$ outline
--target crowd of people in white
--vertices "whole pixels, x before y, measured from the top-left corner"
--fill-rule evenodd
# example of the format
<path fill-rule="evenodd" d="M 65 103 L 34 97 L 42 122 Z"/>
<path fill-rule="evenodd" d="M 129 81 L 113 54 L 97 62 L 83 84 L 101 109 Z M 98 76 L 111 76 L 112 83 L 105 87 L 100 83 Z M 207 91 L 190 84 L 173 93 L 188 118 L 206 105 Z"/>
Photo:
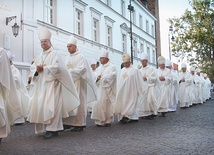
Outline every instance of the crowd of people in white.
<path fill-rule="evenodd" d="M 199 68 L 191 67 L 188 73 L 186 64 L 181 64 L 181 73 L 175 73 L 172 67 L 172 63 L 161 56 L 158 59 L 158 70 L 148 64 L 148 55 L 142 52 L 141 61 L 142 65 L 135 69 L 131 62 L 131 58 L 128 54 L 124 53 L 122 57 L 123 66 L 118 74 L 116 68 L 109 59 L 109 53 L 104 50 L 100 56 L 100 66 L 96 68 L 97 61 L 89 61 L 77 50 L 77 40 L 72 36 L 68 37 L 67 47 L 69 54 L 64 61 L 53 48 L 51 42 L 51 33 L 48 29 L 43 27 L 39 32 L 39 38 L 43 52 L 35 58 L 30 68 L 29 83 L 29 90 L 26 89 L 19 70 L 12 63 L 14 55 L 0 47 L 0 66 L 1 70 L 0 83 L 0 139 L 7 137 L 11 130 L 10 126 L 22 124 L 26 121 L 35 124 L 35 134 L 44 133 L 44 138 L 48 139 L 58 135 L 58 132 L 66 130 L 73 131 L 82 131 L 86 126 L 86 117 L 90 112 L 90 118 L 94 120 L 96 125 L 100 127 L 109 127 L 114 120 L 124 124 L 132 122 L 137 122 L 139 118 L 152 119 L 158 115 L 165 117 L 168 112 L 175 112 L 179 104 L 179 108 L 187 108 L 198 104 L 202 104 L 211 97 L 210 89 L 211 83 L 206 74 L 201 73 Z M 113 118 L 118 115 L 118 118 Z"/>

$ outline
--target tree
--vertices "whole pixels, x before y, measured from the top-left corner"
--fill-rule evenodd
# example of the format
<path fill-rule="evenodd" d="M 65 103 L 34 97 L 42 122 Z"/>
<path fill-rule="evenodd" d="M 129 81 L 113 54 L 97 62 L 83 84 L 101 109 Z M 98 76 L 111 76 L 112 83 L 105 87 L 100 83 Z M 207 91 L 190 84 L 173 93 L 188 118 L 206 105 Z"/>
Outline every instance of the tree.
<path fill-rule="evenodd" d="M 189 59 L 190 64 L 200 68 L 202 71 L 207 73 L 210 78 L 214 81 L 214 11 L 212 7 L 212 0 L 189 0 L 189 4 L 193 7 L 191 11 L 187 9 L 184 13 L 180 18 L 171 18 L 167 21 L 174 27 L 174 34 L 175 38 L 172 42 L 172 55 L 182 58 L 186 57 L 188 61 Z"/>

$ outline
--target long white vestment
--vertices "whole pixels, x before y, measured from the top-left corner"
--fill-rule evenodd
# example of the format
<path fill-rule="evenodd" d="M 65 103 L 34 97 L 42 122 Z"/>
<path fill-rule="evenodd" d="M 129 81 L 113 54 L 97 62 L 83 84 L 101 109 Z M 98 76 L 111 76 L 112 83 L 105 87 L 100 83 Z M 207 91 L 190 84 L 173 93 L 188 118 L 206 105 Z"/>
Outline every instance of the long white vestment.
<path fill-rule="evenodd" d="M 168 111 L 176 111 L 178 102 L 178 78 L 177 74 L 172 71 L 174 70 L 171 70 L 172 77 L 171 84 L 171 99 L 170 103 L 172 103 L 172 106 L 168 108 Z"/>
<path fill-rule="evenodd" d="M 202 104 L 203 103 L 202 92 L 202 85 L 201 76 L 200 76 L 196 74 L 196 76 L 194 80 L 195 80 L 196 92 L 196 97 L 197 103 Z"/>
<path fill-rule="evenodd" d="M 142 75 L 139 70 L 131 65 L 129 68 L 125 68 L 125 67 L 121 70 L 120 75 L 118 79 L 117 95 L 116 100 L 114 107 L 114 114 L 118 114 L 120 121 L 123 117 L 127 117 L 132 120 L 138 120 L 139 115 L 138 117 L 137 106 L 139 94 L 143 96 L 144 92 L 142 80 Z"/>
<path fill-rule="evenodd" d="M 18 92 L 16 88 L 15 84 L 11 70 L 8 58 L 6 52 L 3 48 L 0 48 L 0 94 L 0 138 L 4 138 L 7 137 L 11 130 L 10 127 L 16 120 L 24 116 L 22 112 L 22 106 L 20 102 L 19 101 Z"/>
<path fill-rule="evenodd" d="M 207 76 L 206 81 L 207 88 L 206 91 L 206 99 L 212 98 L 211 97 L 211 90 L 210 92 L 211 86 L 211 82 L 209 78 Z"/>
<path fill-rule="evenodd" d="M 100 125 L 104 125 L 112 122 L 113 120 L 113 103 L 115 102 L 116 94 L 116 81 L 117 73 L 116 68 L 112 63 L 108 62 L 107 64 L 101 65 L 97 68 L 97 76 L 101 75 L 101 79 L 96 82 L 97 88 L 97 101 L 93 106 L 92 110 L 91 119 L 93 119 L 95 120 L 95 124 Z"/>
<path fill-rule="evenodd" d="M 197 90 L 198 88 L 196 87 L 199 87 L 195 85 L 197 85 L 197 75 L 195 74 L 191 74 L 193 80 L 191 84 L 192 90 L 191 89 L 192 95 L 192 104 L 197 104 L 198 102 L 197 97 L 198 99 L 197 92 L 198 94 Z"/>
<path fill-rule="evenodd" d="M 95 101 L 91 101 L 88 99 L 87 99 L 88 101 L 87 108 L 88 112 L 92 112 L 93 105 L 96 104 L 97 100 Z M 92 70 L 93 73 L 94 83 L 96 83 L 97 72 L 97 68 L 96 70 Z M 87 94 L 87 98 L 89 98 L 90 98 L 92 91 L 91 92 L 88 88 L 87 91 L 89 94 L 88 96 Z M 97 92 L 97 87 L 95 87 L 96 89 Z"/>
<path fill-rule="evenodd" d="M 27 120 L 31 123 L 35 123 L 35 133 L 41 133 L 47 131 L 56 131 L 63 130 L 63 126 L 62 119 L 67 117 L 76 115 L 76 111 L 75 109 L 79 106 L 80 102 L 79 101 L 79 97 L 74 84 L 71 77 L 68 72 L 63 62 L 57 53 L 52 47 L 46 51 L 44 51 L 39 55 L 36 58 L 35 62 L 31 66 L 31 73 L 33 85 L 32 92 L 30 99 L 29 112 Z M 36 68 L 39 65 L 43 65 L 43 71 L 37 74 L 39 75 L 35 77 Z"/>
<path fill-rule="evenodd" d="M 140 118 L 141 117 L 152 115 L 157 115 L 157 96 L 155 94 L 155 89 L 154 89 L 156 82 L 156 73 L 154 68 L 150 66 L 147 65 L 146 67 L 141 67 L 140 71 L 142 75 L 142 80 L 141 78 L 143 85 L 144 90 L 145 88 L 145 94 L 142 96 L 140 96 L 139 101 L 137 107 L 138 113 Z M 143 79 L 144 75 L 147 79 L 145 82 Z"/>
<path fill-rule="evenodd" d="M 163 69 L 158 68 L 157 71 L 157 75 L 156 73 L 157 79 L 156 88 L 157 92 L 156 90 L 156 94 L 158 97 L 158 101 L 157 99 L 158 105 L 158 112 L 167 112 L 169 107 L 172 107 L 173 103 L 171 100 L 171 87 L 172 75 L 170 69 L 167 68 Z M 160 81 L 159 77 L 162 76 L 165 78 L 165 81 Z"/>
<path fill-rule="evenodd" d="M 14 123 L 24 123 L 25 121 L 24 117 L 28 116 L 27 115 L 29 103 L 29 94 L 25 86 L 20 73 L 18 69 L 13 65 L 11 65 L 11 70 L 13 75 L 17 90 L 18 90 L 19 94 L 18 93 L 19 97 L 19 101 L 22 105 L 22 112 L 24 115 L 25 116 L 15 121 Z"/>
<path fill-rule="evenodd" d="M 202 86 L 202 93 L 203 91 L 202 98 L 204 103 L 206 100 L 206 99 L 207 93 L 206 95 L 207 91 L 206 89 L 207 89 L 206 80 L 203 75 L 202 78 L 203 79 Z"/>
<path fill-rule="evenodd" d="M 180 107 L 189 107 L 190 104 L 191 106 L 192 98 L 192 88 L 191 83 L 192 85 L 193 78 L 190 73 L 186 71 L 187 72 L 182 72 L 180 73 L 178 78 L 179 84 L 179 90 L 178 95 L 179 93 L 179 99 Z M 184 77 L 185 81 L 186 82 L 181 82 L 181 78 L 182 80 Z"/>
<path fill-rule="evenodd" d="M 87 103 L 90 102 L 95 101 L 96 99 L 96 88 L 93 75 L 92 70 L 87 60 L 88 59 L 85 59 L 83 55 L 78 52 L 74 52 L 76 53 L 71 54 L 66 57 L 66 59 L 65 63 L 69 73 L 70 73 L 72 77 L 78 93 L 80 101 L 80 105 L 78 108 L 77 115 L 72 117 L 67 118 L 63 120 L 63 123 L 67 125 L 78 126 L 86 126 L 87 108 Z"/>

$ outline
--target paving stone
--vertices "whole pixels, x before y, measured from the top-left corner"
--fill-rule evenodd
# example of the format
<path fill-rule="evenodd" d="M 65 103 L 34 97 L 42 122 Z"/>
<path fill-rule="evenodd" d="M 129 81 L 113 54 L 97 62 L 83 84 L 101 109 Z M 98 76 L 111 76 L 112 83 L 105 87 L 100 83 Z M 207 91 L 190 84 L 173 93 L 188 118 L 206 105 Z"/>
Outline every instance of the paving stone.
<path fill-rule="evenodd" d="M 138 123 L 124 124 L 117 123 L 117 117 L 115 117 L 115 121 L 111 127 L 103 127 L 103 128 L 95 126 L 94 121 L 90 119 L 90 115 L 88 115 L 87 122 L 87 126 L 83 132 L 77 132 L 73 133 L 68 131 L 60 132 L 58 137 L 52 139 L 46 140 L 40 135 L 40 136 L 34 134 L 34 125 L 27 123 L 21 126 L 13 126 L 11 134 L 6 138 L 3 139 L 0 145 L 0 155 L 74 155 L 125 155 L 123 154 L 132 155 L 140 154 L 153 155 L 214 155 L 214 100 L 212 99 L 201 105 L 194 106 L 186 109 L 178 109 L 176 112 L 168 113 L 165 118 L 159 116 L 152 120 L 140 119 Z M 211 95 L 214 99 L 214 94 Z"/>

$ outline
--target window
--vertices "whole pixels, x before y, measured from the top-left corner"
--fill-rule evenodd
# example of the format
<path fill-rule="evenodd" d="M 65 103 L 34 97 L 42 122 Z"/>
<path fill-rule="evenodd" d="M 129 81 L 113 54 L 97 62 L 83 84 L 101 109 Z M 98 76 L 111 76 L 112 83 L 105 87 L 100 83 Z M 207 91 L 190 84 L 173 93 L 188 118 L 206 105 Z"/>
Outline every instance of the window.
<path fill-rule="evenodd" d="M 152 55 L 153 59 L 153 63 L 156 64 L 156 54 L 155 50 L 153 50 L 153 54 Z"/>
<path fill-rule="evenodd" d="M 99 42 L 100 40 L 100 25 L 99 20 L 100 22 L 102 13 L 95 9 L 96 8 L 90 7 L 91 13 L 91 18 L 92 16 L 91 20 L 92 34 L 91 32 L 92 36 L 92 40 L 96 42 Z"/>
<path fill-rule="evenodd" d="M 75 32 L 75 34 L 82 36 L 84 36 L 84 14 L 87 4 L 82 1 L 77 0 L 73 0 L 74 4 L 73 15 L 74 15 L 73 19 L 74 17 L 73 23 L 74 27 L 73 25 L 73 32 Z"/>
<path fill-rule="evenodd" d="M 150 47 L 147 47 L 148 60 L 150 62 L 151 62 L 150 57 Z"/>
<path fill-rule="evenodd" d="M 98 42 L 99 40 L 99 21 L 97 19 L 93 18 L 93 41 Z"/>
<path fill-rule="evenodd" d="M 122 34 L 122 52 L 127 52 L 127 42 L 126 35 L 124 34 Z"/>
<path fill-rule="evenodd" d="M 136 24 L 136 12 L 134 10 L 132 13 L 133 17 L 132 21 L 133 21 L 134 24 Z"/>
<path fill-rule="evenodd" d="M 45 3 L 45 13 L 44 18 L 45 16 L 45 22 L 50 23 L 48 24 L 53 24 L 54 20 L 53 22 L 53 0 L 46 0 Z"/>
<path fill-rule="evenodd" d="M 152 36 L 155 37 L 155 32 L 154 25 L 151 26 Z"/>
<path fill-rule="evenodd" d="M 107 46 L 112 47 L 112 28 L 109 26 L 107 26 Z"/>
<path fill-rule="evenodd" d="M 113 40 L 112 42 L 113 38 L 112 29 L 114 25 L 114 23 L 115 21 L 109 17 L 108 16 L 104 16 L 106 28 L 106 45 L 110 47 L 113 47 Z"/>
<path fill-rule="evenodd" d="M 83 12 L 77 9 L 76 10 L 76 18 L 75 16 L 76 24 L 76 34 L 81 35 L 79 36 L 83 36 Z"/>
<path fill-rule="evenodd" d="M 142 42 L 140 45 L 140 51 L 141 53 L 144 52 L 144 46 Z"/>
<path fill-rule="evenodd" d="M 143 29 L 142 24 L 142 17 L 143 16 L 139 15 L 139 26 L 142 30 Z"/>
<path fill-rule="evenodd" d="M 122 16 L 126 17 L 125 16 L 125 1 L 123 0 L 121 0 L 121 12 Z"/>
<path fill-rule="evenodd" d="M 146 32 L 149 33 L 149 23 L 147 19 L 146 22 Z"/>

